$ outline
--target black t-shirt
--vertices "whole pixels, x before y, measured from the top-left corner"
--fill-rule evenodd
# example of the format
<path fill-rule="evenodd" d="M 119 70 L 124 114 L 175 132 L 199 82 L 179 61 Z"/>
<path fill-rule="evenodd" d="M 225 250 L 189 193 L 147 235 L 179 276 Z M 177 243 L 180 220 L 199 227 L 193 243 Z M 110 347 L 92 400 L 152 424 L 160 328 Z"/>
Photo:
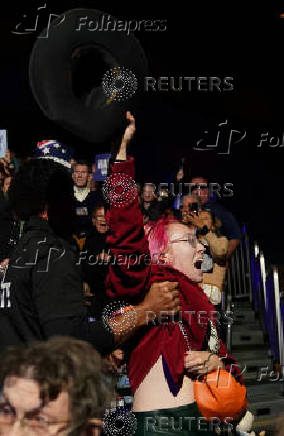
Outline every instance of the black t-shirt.
<path fill-rule="evenodd" d="M 72 336 L 89 341 L 103 354 L 109 353 L 114 347 L 113 335 L 99 322 L 89 323 L 83 296 L 81 274 L 76 247 L 69 242 L 55 235 L 47 221 L 38 217 L 32 217 L 28 223 L 25 233 L 11 254 L 9 266 L 1 286 L 0 311 L 0 352 L 9 345 L 16 345 L 36 340 L 44 340 L 54 335 L 61 335 Z"/>
<path fill-rule="evenodd" d="M 9 257 L 10 250 L 9 241 L 11 236 L 13 225 L 13 219 L 12 214 L 10 210 L 8 200 L 5 199 L 3 195 L 2 196 L 0 192 L 0 262 L 5 259 Z"/>

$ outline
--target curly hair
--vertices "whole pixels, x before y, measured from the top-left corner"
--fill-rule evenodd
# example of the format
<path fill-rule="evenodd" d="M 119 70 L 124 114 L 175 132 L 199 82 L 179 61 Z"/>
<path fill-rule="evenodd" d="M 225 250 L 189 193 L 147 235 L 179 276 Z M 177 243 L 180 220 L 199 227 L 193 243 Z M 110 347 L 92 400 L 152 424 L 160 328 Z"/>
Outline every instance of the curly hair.
<path fill-rule="evenodd" d="M 5 351 L 0 360 L 0 380 L 2 389 L 6 378 L 12 376 L 31 379 L 38 383 L 40 390 L 40 396 L 43 407 L 49 402 L 55 400 L 62 391 L 66 391 L 69 395 L 70 403 L 70 412 L 72 423 L 72 436 L 78 436 L 87 425 L 88 419 L 101 418 L 105 409 L 109 404 L 114 394 L 114 382 L 106 373 L 106 366 L 99 354 L 90 344 L 76 339 L 65 337 L 57 337 L 43 342 L 36 342 L 24 347 L 11 347 Z"/>
<path fill-rule="evenodd" d="M 75 214 L 73 188 L 73 184 L 71 175 L 67 168 L 60 164 L 50 160 L 40 159 L 31 159 L 22 166 L 19 170 L 11 184 L 9 191 L 9 197 L 12 209 L 20 220 L 26 221 L 32 216 L 37 216 L 43 212 L 47 207 L 49 222 L 54 231 L 62 236 L 72 234 L 74 227 L 74 220 Z"/>

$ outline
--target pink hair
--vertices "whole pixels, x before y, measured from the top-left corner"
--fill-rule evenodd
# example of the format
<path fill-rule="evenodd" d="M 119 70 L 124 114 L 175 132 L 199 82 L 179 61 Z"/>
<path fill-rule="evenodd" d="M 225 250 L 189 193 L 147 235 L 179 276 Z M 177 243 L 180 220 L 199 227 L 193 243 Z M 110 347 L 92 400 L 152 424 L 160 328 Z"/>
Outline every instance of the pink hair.
<path fill-rule="evenodd" d="M 148 240 L 150 254 L 153 263 L 155 263 L 159 260 L 160 256 L 164 253 L 167 247 L 169 239 L 168 236 L 168 226 L 173 223 L 177 223 L 178 221 L 174 219 L 162 218 L 155 222 L 150 222 L 145 225 L 145 233 Z"/>

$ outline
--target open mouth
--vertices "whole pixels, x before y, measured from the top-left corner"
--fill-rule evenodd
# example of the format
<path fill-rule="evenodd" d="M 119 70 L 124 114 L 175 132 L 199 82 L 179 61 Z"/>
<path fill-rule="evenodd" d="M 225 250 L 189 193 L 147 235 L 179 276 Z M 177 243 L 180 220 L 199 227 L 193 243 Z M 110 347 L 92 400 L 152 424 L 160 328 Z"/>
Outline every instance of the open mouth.
<path fill-rule="evenodd" d="M 106 223 L 100 223 L 98 227 L 99 230 L 103 232 L 107 231 L 108 227 Z"/>
<path fill-rule="evenodd" d="M 203 259 L 197 259 L 194 263 L 194 267 L 197 269 L 201 270 L 202 262 L 203 264 Z"/>

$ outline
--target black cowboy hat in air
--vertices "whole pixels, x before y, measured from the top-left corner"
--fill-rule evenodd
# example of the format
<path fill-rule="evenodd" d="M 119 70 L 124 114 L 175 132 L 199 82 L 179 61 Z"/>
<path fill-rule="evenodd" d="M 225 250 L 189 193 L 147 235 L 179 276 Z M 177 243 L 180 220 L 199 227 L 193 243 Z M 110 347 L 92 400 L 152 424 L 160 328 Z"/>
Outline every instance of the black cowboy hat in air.
<path fill-rule="evenodd" d="M 133 109 L 139 93 L 143 88 L 144 77 L 147 73 L 147 60 L 140 44 L 133 34 L 124 31 L 117 25 L 119 20 L 104 12 L 92 9 L 74 9 L 66 12 L 52 21 L 50 28 L 45 30 L 38 38 L 32 50 L 29 69 L 30 83 L 34 97 L 41 109 L 47 117 L 88 142 L 101 143 L 108 141 L 112 136 L 124 123 L 126 110 Z"/>

